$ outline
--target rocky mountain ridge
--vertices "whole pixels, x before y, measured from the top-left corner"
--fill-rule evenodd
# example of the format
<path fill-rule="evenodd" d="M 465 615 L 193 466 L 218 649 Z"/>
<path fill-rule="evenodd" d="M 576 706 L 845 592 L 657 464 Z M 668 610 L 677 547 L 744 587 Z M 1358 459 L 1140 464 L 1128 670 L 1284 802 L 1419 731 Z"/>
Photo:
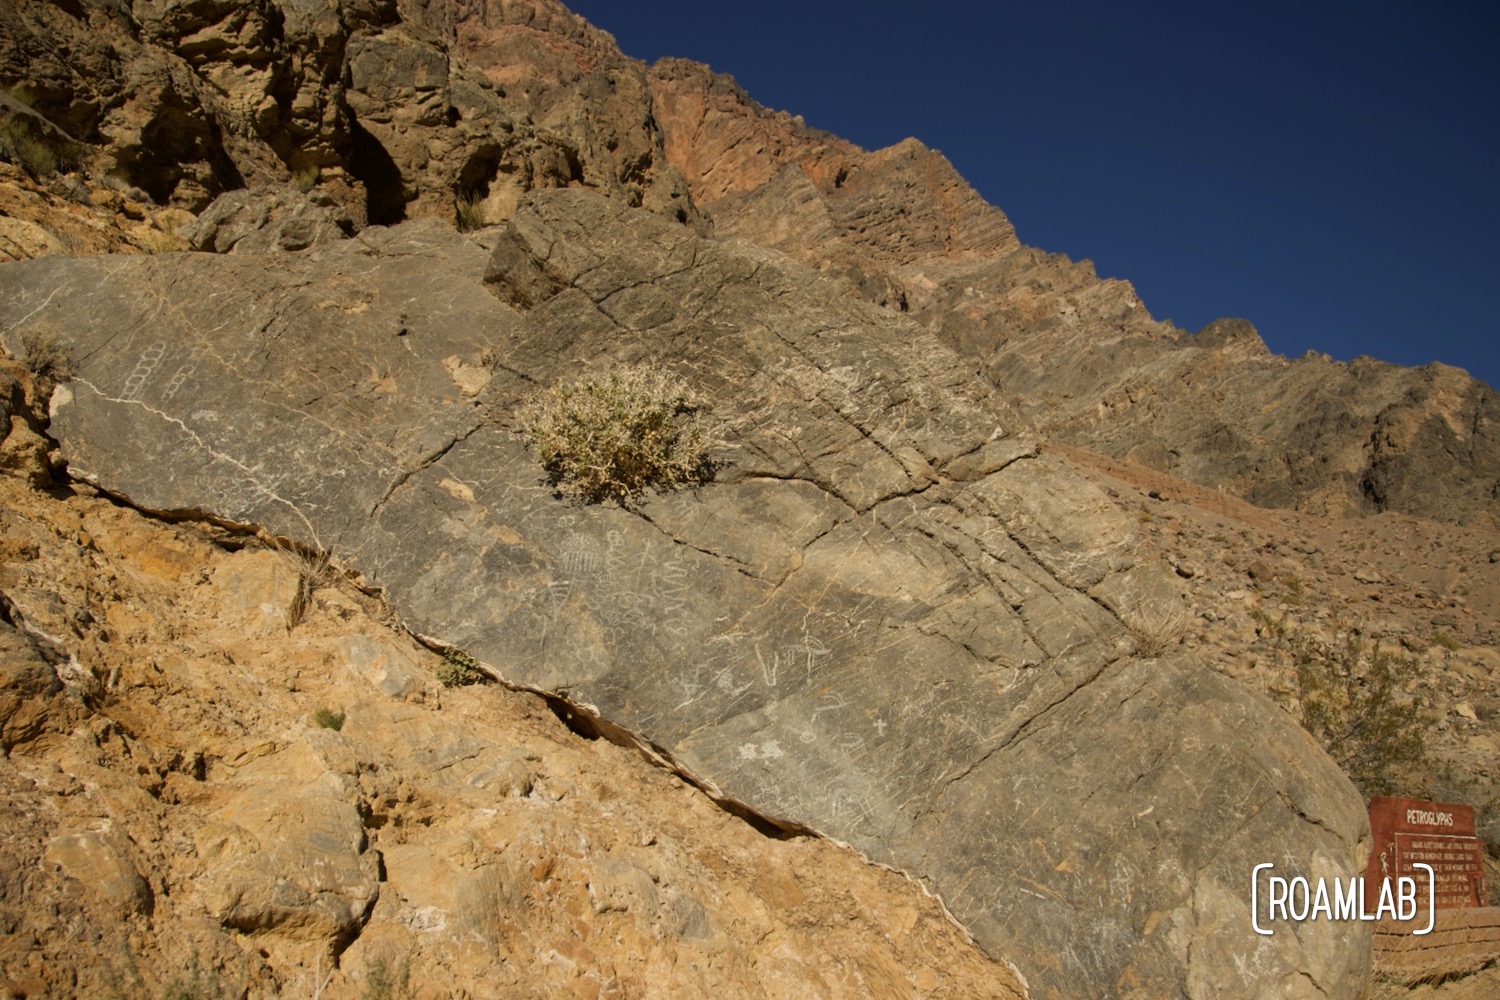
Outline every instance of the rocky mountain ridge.
<path fill-rule="evenodd" d="M 876 302 L 911 314 L 956 350 L 973 357 L 1044 435 L 1233 492 L 1259 504 L 1343 515 L 1393 510 L 1458 522 L 1496 524 L 1500 467 L 1499 396 L 1458 369 L 1436 364 L 1413 370 L 1361 358 L 1347 365 L 1314 354 L 1292 361 L 1271 354 L 1253 327 L 1243 320 L 1219 320 L 1194 335 L 1153 319 L 1128 282 L 1098 279 L 1091 265 L 1023 246 L 1003 213 L 982 201 L 943 157 L 911 139 L 872 154 L 810 129 L 788 114 L 768 112 L 726 78 L 684 60 L 664 60 L 652 68 L 651 79 L 667 155 L 721 235 L 744 238 L 848 275 Z"/>

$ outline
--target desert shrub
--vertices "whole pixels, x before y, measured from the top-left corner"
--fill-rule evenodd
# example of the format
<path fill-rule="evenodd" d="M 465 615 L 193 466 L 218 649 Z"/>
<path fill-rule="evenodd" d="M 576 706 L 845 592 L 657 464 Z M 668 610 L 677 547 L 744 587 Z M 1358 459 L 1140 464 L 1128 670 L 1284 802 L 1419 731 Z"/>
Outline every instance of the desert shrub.
<path fill-rule="evenodd" d="M 346 713 L 341 710 L 335 710 L 324 707 L 316 710 L 313 715 L 313 721 L 318 727 L 337 731 L 341 730 L 346 718 Z"/>
<path fill-rule="evenodd" d="M 468 232 L 480 229 L 485 225 L 482 200 L 477 196 L 459 197 L 456 203 L 456 227 L 462 232 Z"/>
<path fill-rule="evenodd" d="M 273 539 L 268 542 L 270 548 L 280 556 L 288 568 L 297 578 L 297 592 L 287 612 L 287 629 L 294 629 L 303 622 L 314 605 L 314 595 L 318 589 L 336 585 L 340 577 L 329 552 L 319 549 L 310 549 L 284 539 Z"/>
<path fill-rule="evenodd" d="M 1379 642 L 1367 640 L 1350 628 L 1339 629 L 1329 641 L 1289 628 L 1284 618 L 1279 622 L 1263 621 L 1277 654 L 1291 671 L 1302 723 L 1366 796 L 1392 793 L 1411 771 L 1426 762 L 1426 733 L 1429 721 L 1413 694 L 1419 668 L 1416 660 L 1383 648 Z"/>
<path fill-rule="evenodd" d="M 122 941 L 120 957 L 105 973 L 106 995 L 121 1000 L 224 1000 L 245 995 L 244 987 L 225 970 L 204 966 L 195 948 L 191 951 L 186 966 L 164 982 L 150 982 L 151 977 L 165 974 L 170 963 L 149 961 L 135 954 L 128 943 Z M 142 973 L 142 965 L 147 966 L 146 972 Z"/>
<path fill-rule="evenodd" d="M 45 142 L 33 136 L 21 135 L 13 140 L 12 148 L 15 163 L 24 169 L 35 178 L 39 179 L 57 173 L 61 164 L 55 150 Z"/>
<path fill-rule="evenodd" d="M 364 982 L 360 1000 L 408 1000 L 411 996 L 409 957 L 405 957 L 394 965 L 381 956 L 365 962 Z"/>
<path fill-rule="evenodd" d="M 435 672 L 438 681 L 446 687 L 464 686 L 481 683 L 486 677 L 474 657 L 456 648 L 450 648 L 444 652 L 444 662 L 438 666 Z"/>
<path fill-rule="evenodd" d="M 306 164 L 295 169 L 290 172 L 290 183 L 299 191 L 303 193 L 311 192 L 318 184 L 321 174 L 320 168 L 315 164 Z"/>
<path fill-rule="evenodd" d="M 648 488 L 665 490 L 706 482 L 713 472 L 707 454 L 708 442 L 699 417 L 704 406 L 678 378 L 658 368 L 642 365 L 623 368 L 604 377 L 590 376 L 552 388 L 522 411 L 521 422 L 553 485 L 563 493 L 593 503 L 612 500 L 626 506 Z"/>
<path fill-rule="evenodd" d="M 29 115 L 4 112 L 0 114 L 0 155 L 23 169 L 34 178 L 39 180 L 73 167 L 77 158 L 73 144 L 60 134 L 53 135 L 40 120 Z"/>
<path fill-rule="evenodd" d="M 40 381 L 48 385 L 56 385 L 71 379 L 77 371 L 71 356 L 55 331 L 47 328 L 31 328 L 22 332 L 18 338 L 21 351 L 20 361 Z"/>
<path fill-rule="evenodd" d="M 1160 657 L 1181 643 L 1183 630 L 1180 623 L 1164 622 L 1151 626 L 1140 624 L 1130 625 L 1129 630 L 1135 642 L 1134 655 L 1145 658 Z"/>

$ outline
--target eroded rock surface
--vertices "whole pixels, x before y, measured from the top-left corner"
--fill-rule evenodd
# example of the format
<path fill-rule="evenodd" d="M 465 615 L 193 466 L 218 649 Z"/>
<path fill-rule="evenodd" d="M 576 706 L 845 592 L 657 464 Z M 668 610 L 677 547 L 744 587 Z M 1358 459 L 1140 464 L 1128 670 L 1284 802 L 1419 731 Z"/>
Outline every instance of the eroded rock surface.
<path fill-rule="evenodd" d="M 1411 369 L 1361 357 L 1347 364 L 1314 353 L 1292 360 L 1270 353 L 1250 323 L 1220 319 L 1199 333 L 1166 338 L 1079 329 L 1055 336 L 991 343 L 986 370 L 1027 400 L 1024 410 L 1049 436 L 1232 492 L 1257 504 L 1338 516 L 1400 512 L 1456 523 L 1500 526 L 1495 487 L 1500 481 L 1500 395 L 1459 369 L 1437 363 Z"/>
<path fill-rule="evenodd" d="M 1037 450 L 1019 417 L 963 360 L 838 282 L 755 246 L 703 240 L 676 223 L 576 190 L 525 201 L 490 251 L 436 224 L 368 229 L 354 240 L 272 260 L 196 255 L 130 260 L 35 261 L 0 269 L 0 328 L 7 343 L 37 325 L 60 330 L 80 371 L 53 399 L 53 425 L 74 474 L 150 508 L 258 525 L 333 554 L 385 591 L 410 629 L 466 651 L 509 681 L 566 696 L 726 798 L 788 827 L 814 829 L 917 876 L 939 893 L 991 954 L 1014 961 L 1039 995 L 1208 995 L 1230 983 L 1243 996 L 1355 995 L 1369 973 L 1362 929 L 1323 923 L 1267 939 L 1248 932 L 1248 872 L 1267 852 L 1346 876 L 1364 860 L 1362 803 L 1331 763 L 1269 705 L 1177 656 L 1148 659 L 1187 624 L 1167 571 L 1116 506 Z M 568 505 L 553 496 L 513 425 L 514 407 L 538 388 L 584 369 L 646 359 L 670 366 L 715 403 L 721 473 L 700 491 L 654 497 L 633 510 Z M 598 891 L 607 909 L 646 890 L 623 868 Z"/>
<path fill-rule="evenodd" d="M 687 222 L 699 221 L 680 174 L 667 163 L 652 115 L 644 65 L 621 55 L 610 37 L 551 0 L 256 0 L 246 3 L 175 0 L 13 0 L 0 10 L 0 81 L 24 94 L 28 105 L 83 143 L 90 170 L 136 187 L 156 203 L 199 212 L 224 193 L 287 183 L 313 184 L 358 227 L 432 215 L 454 220 L 461 206 L 480 222 L 504 222 L 526 191 L 580 182 Z M 34 235 L 0 232 L 0 253 L 8 242 L 28 250 Z"/>
<path fill-rule="evenodd" d="M 194 221 L 188 237 L 191 249 L 213 252 L 267 253 L 302 250 L 317 243 L 343 239 L 352 233 L 354 225 L 347 212 L 322 191 L 302 192 L 291 186 L 281 188 L 239 189 L 220 196 Z"/>

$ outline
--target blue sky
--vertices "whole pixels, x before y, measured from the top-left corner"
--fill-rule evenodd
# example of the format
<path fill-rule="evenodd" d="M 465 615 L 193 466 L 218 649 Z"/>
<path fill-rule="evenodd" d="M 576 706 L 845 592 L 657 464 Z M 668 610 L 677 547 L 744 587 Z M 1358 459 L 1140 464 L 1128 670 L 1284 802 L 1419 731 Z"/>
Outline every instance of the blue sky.
<path fill-rule="evenodd" d="M 1500 3 L 1451 0 L 1415 3 L 1105 3 L 831 2 L 771 0 L 732 6 L 667 0 L 575 0 L 568 5 L 614 35 L 627 54 L 650 61 L 667 54 L 696 59 L 732 75 L 760 104 L 789 111 L 869 149 L 914 136 L 945 153 L 982 195 L 1008 213 L 1025 243 L 1093 261 L 1101 275 L 1130 279 L 1154 315 L 1194 330 L 1220 315 L 1248 318 L 1277 352 L 1295 356 L 1313 348 L 1345 360 L 1361 353 L 1408 365 L 1441 359 L 1500 386 L 1500 324 L 1494 319 L 1500 267 Z"/>

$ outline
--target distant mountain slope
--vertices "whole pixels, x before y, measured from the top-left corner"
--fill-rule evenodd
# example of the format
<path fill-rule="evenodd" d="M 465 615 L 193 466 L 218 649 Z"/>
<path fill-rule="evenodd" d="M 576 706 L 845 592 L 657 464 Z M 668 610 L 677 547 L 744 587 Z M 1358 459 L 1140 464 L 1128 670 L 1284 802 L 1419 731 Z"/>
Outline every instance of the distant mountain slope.
<path fill-rule="evenodd" d="M 1500 523 L 1500 398 L 1487 386 L 1446 365 L 1409 369 L 1363 359 L 1344 365 L 1316 355 L 1292 361 L 1271 354 L 1248 322 L 1218 320 L 1196 336 L 1153 319 L 1128 282 L 1098 279 L 1091 265 L 1023 246 L 1003 213 L 982 201 L 941 155 L 910 139 L 874 153 L 816 131 L 790 115 L 761 108 L 729 79 L 682 60 L 663 60 L 651 69 L 651 82 L 668 157 L 683 173 L 697 204 L 711 215 L 718 234 L 749 239 L 813 264 L 847 273 L 878 303 L 911 313 L 951 345 L 981 361 L 988 375 L 1046 436 L 1133 460 L 1203 484 L 1225 487 L 1259 504 L 1348 513 L 1394 510 L 1458 522 Z"/>

